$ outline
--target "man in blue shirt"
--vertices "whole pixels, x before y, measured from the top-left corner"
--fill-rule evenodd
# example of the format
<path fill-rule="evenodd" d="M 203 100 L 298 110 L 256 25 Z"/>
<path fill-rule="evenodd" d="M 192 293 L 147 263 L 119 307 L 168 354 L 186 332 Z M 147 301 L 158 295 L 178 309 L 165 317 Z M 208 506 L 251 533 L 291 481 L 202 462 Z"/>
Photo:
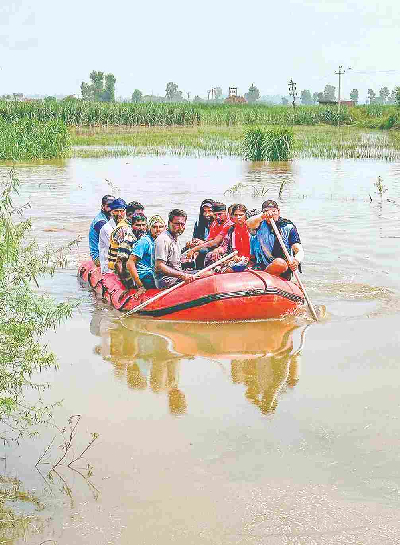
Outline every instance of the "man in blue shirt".
<path fill-rule="evenodd" d="M 127 289 L 131 289 L 135 287 L 138 289 L 135 295 L 135 299 L 139 297 L 148 289 L 155 288 L 154 267 L 155 239 L 165 230 L 165 221 L 158 215 L 151 217 L 148 223 L 149 233 L 141 237 L 132 249 L 131 254 L 126 265 L 126 269 L 130 272 L 130 277 L 125 280 L 124 284 Z"/>
<path fill-rule="evenodd" d="M 90 255 L 92 259 L 96 266 L 100 266 L 99 255 L 99 250 L 98 246 L 99 242 L 99 236 L 101 228 L 109 221 L 110 217 L 110 208 L 109 206 L 116 198 L 110 195 L 105 195 L 102 199 L 101 209 L 100 211 L 93 220 L 90 226 L 89 233 L 89 245 Z"/>
<path fill-rule="evenodd" d="M 251 217 L 247 221 L 247 227 L 255 232 L 251 239 L 251 245 L 250 252 L 256 262 L 257 267 L 267 272 L 289 280 L 292 276 L 293 272 L 299 268 L 300 263 L 304 258 L 304 251 L 302 247 L 300 238 L 295 225 L 290 220 L 280 217 L 280 212 L 278 204 L 272 200 L 266 200 L 262 206 L 262 213 Z M 285 256 L 279 242 L 276 237 L 271 224 L 271 218 L 273 218 L 289 253 L 292 257 L 289 263 L 285 260 Z"/>

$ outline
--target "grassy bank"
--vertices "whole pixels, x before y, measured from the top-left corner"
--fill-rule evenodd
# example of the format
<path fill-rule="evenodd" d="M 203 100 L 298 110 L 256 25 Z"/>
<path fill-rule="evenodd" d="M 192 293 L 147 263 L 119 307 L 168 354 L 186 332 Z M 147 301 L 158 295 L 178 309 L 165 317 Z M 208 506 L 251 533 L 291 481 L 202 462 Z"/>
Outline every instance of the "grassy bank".
<path fill-rule="evenodd" d="M 337 126 L 339 121 L 343 125 L 351 125 L 368 128 L 388 129 L 400 125 L 400 109 L 396 106 L 368 105 L 351 108 L 343 107 L 339 116 L 336 106 L 298 106 L 295 110 L 287 106 L 270 106 L 263 104 L 246 104 L 242 105 L 226 104 L 170 103 L 98 103 L 78 101 L 46 102 L 36 102 L 0 102 L 0 121 L 13 122 L 19 119 L 27 119 L 43 122 L 59 120 L 70 126 L 146 126 L 150 127 L 165 126 L 173 126 L 230 127 L 256 125 L 291 125 L 312 126 L 321 124 Z"/>
<path fill-rule="evenodd" d="M 140 154 L 164 154 L 209 156 L 242 156 L 241 143 L 245 131 L 245 127 L 130 127 L 115 127 L 71 128 L 72 145 L 80 147 L 73 149 L 74 156 L 86 157 L 109 156 L 128 156 Z M 319 158 L 323 159 L 346 158 L 369 158 L 389 160 L 400 160 L 400 135 L 395 131 L 364 130 L 354 127 L 341 127 L 323 126 L 305 127 L 294 127 L 294 158 Z"/>

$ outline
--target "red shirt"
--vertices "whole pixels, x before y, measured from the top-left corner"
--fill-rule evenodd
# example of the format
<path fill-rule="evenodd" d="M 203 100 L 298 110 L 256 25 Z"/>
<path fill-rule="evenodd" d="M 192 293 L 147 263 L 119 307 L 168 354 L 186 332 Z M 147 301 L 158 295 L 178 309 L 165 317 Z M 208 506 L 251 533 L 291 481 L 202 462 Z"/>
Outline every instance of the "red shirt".
<path fill-rule="evenodd" d="M 236 225 L 233 231 L 232 236 L 232 248 L 237 250 L 240 257 L 244 256 L 245 257 L 250 258 L 250 233 L 246 224 L 242 225 Z"/>
<path fill-rule="evenodd" d="M 220 235 L 224 238 L 226 235 L 229 229 L 233 224 L 233 223 L 228 216 L 226 221 L 222 224 L 218 223 L 216 219 L 211 223 L 209 234 L 207 238 L 207 241 L 213 240 L 216 236 Z"/>

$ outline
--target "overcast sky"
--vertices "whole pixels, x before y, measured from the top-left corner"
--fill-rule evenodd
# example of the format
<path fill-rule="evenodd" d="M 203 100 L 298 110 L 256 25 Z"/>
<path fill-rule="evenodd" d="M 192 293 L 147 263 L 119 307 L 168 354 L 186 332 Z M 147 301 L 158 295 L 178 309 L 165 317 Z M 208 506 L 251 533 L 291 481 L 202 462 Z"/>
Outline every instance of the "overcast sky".
<path fill-rule="evenodd" d="M 238 86 L 242 95 L 254 81 L 262 95 L 287 94 L 288 79 L 293 78 L 299 90 L 321 91 L 327 83 L 337 86 L 337 77 L 334 73 L 340 65 L 353 68 L 342 77 L 342 98 L 348 98 L 351 88 L 358 87 L 363 102 L 370 87 L 378 94 L 379 88 L 385 85 L 391 89 L 400 83 L 400 10 L 398 0 L 382 0 L 378 3 L 371 0 L 336 1 L 322 0 L 280 0 L 273 2 L 210 0 L 185 2 L 181 0 L 141 2 L 116 0 L 106 3 L 90 0 L 69 0 L 63 3 L 49 0 L 0 0 L 0 95 L 16 92 L 27 94 L 80 94 L 80 82 L 89 80 L 91 70 L 111 72 L 116 76 L 116 95 L 127 97 L 138 87 L 144 94 L 164 94 L 167 81 L 175 81 L 181 90 L 205 97 L 212 86 L 221 86 L 226 93 L 228 86 Z"/>

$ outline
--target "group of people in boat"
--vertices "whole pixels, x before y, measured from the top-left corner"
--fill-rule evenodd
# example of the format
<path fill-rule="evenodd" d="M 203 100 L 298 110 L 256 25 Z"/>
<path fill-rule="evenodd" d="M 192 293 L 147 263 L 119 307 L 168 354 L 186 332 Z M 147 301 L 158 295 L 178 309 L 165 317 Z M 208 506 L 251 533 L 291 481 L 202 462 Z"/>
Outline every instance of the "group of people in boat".
<path fill-rule="evenodd" d="M 137 201 L 127 203 L 121 198 L 105 195 L 101 202 L 101 209 L 92 222 L 89 231 L 89 243 L 90 255 L 96 266 L 100 266 L 103 274 L 116 273 L 127 290 L 137 288 L 136 297 L 140 297 L 146 290 L 151 288 L 166 289 L 182 281 L 189 283 L 194 280 L 194 274 L 237 250 L 237 256 L 223 269 L 215 268 L 204 274 L 213 274 L 217 272 L 240 272 L 248 268 L 263 270 L 289 280 L 305 257 L 297 229 L 293 222 L 280 216 L 278 203 L 270 199 L 262 203 L 261 213 L 249 213 L 245 204 L 233 204 L 227 208 L 226 204 L 209 199 L 203 200 L 191 239 L 182 247 L 179 239 L 185 230 L 187 219 L 186 211 L 176 208 L 171 210 L 166 221 L 159 215 L 153 215 L 148 219 L 144 213 L 145 207 Z M 290 257 L 287 259 L 271 225 L 271 217 L 276 224 Z"/>

